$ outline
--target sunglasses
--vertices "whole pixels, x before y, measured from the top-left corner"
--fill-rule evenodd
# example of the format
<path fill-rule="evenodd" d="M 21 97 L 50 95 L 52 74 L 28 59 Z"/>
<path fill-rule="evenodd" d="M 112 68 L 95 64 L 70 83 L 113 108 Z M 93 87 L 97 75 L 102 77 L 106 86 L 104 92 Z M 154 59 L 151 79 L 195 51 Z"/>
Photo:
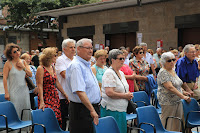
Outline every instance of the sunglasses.
<path fill-rule="evenodd" d="M 120 58 L 115 58 L 120 60 L 124 60 L 126 59 L 122 57 Z"/>
<path fill-rule="evenodd" d="M 18 52 L 17 51 L 19 51 L 19 49 L 16 51 L 13 51 L 14 54 Z"/>
<path fill-rule="evenodd" d="M 175 59 L 170 59 L 166 61 L 168 62 L 172 62 L 173 60 L 173 62 L 177 60 Z"/>
<path fill-rule="evenodd" d="M 139 52 L 139 54 L 144 54 L 144 52 Z"/>

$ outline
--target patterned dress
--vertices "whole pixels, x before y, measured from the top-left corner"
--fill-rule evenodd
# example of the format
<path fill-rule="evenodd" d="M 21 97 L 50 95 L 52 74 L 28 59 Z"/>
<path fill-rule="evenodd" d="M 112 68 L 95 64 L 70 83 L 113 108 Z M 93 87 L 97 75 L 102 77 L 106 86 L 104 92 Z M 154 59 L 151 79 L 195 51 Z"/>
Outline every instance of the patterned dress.
<path fill-rule="evenodd" d="M 44 70 L 43 85 L 43 95 L 45 106 L 45 108 L 51 108 L 55 113 L 57 119 L 60 125 L 61 125 L 61 119 L 60 102 L 58 92 L 55 86 L 56 80 L 56 74 L 54 70 L 54 76 L 52 76 L 43 66 Z M 39 100 L 38 103 L 40 106 Z"/>
<path fill-rule="evenodd" d="M 136 72 L 137 75 L 143 76 L 147 76 L 149 73 L 149 69 L 150 71 L 148 63 L 144 60 L 139 61 L 135 59 L 134 59 L 130 61 L 130 66 L 132 70 Z M 145 89 L 145 81 L 139 80 L 137 80 L 137 84 L 140 91 L 144 91 Z"/>

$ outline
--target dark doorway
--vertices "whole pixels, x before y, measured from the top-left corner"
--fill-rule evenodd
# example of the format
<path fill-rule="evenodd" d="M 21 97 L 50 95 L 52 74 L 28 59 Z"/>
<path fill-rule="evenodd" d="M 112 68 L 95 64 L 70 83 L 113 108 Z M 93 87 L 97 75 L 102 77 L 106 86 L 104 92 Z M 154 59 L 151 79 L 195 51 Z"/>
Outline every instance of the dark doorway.
<path fill-rule="evenodd" d="M 110 34 L 106 34 L 106 42 L 109 42 L 110 44 L 110 49 L 118 48 L 122 46 L 126 47 L 130 47 L 132 50 L 136 45 L 136 33 L 134 32 L 130 32 L 132 33 L 126 33 Z"/>
<path fill-rule="evenodd" d="M 183 29 L 179 29 L 178 32 L 178 44 L 179 42 L 178 46 L 183 46 L 183 47 L 187 44 L 200 44 L 200 28 L 185 28 Z"/>

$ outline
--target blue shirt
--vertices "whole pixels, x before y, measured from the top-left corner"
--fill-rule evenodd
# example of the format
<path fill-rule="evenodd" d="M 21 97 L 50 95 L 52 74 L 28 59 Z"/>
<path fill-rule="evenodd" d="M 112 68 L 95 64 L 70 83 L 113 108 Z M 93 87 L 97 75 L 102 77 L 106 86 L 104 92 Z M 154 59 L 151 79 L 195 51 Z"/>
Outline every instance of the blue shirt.
<path fill-rule="evenodd" d="M 193 60 L 191 63 L 190 60 L 185 56 L 181 58 L 177 61 L 176 65 L 176 69 L 175 69 L 177 74 L 182 81 L 187 83 L 196 82 L 196 78 L 200 76 L 199 75 L 198 64 L 196 60 Z"/>
<path fill-rule="evenodd" d="M 78 56 L 76 56 L 76 58 L 71 62 L 66 70 L 66 89 L 65 89 L 70 101 L 72 101 L 78 103 L 82 103 L 76 92 L 79 91 L 85 92 L 90 102 L 93 104 L 99 103 L 101 98 L 99 85 L 97 80 L 91 69 L 91 65 L 90 61 L 87 61 Z"/>
<path fill-rule="evenodd" d="M 32 77 L 30 77 L 30 78 L 35 86 L 36 86 L 36 71 L 37 71 L 35 67 L 36 66 L 30 65 L 30 69 L 32 73 Z M 33 93 L 34 89 L 32 90 L 28 91 L 31 93 Z"/>

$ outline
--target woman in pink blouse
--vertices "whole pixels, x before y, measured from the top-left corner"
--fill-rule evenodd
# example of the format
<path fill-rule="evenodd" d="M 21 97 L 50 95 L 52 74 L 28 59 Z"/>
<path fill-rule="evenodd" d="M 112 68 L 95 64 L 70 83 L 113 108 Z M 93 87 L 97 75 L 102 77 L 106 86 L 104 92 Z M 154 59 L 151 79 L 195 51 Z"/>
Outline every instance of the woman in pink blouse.
<path fill-rule="evenodd" d="M 135 56 L 135 58 L 133 58 L 130 62 L 130 66 L 132 70 L 136 72 L 136 74 L 135 78 L 137 82 L 138 87 L 140 91 L 144 91 L 145 89 L 145 82 L 148 82 L 148 78 L 146 77 L 149 73 L 149 69 L 150 71 L 148 63 L 144 60 L 142 59 L 144 55 L 144 52 L 142 47 L 140 46 L 136 46 L 133 50 L 133 52 Z"/>
<path fill-rule="evenodd" d="M 129 90 L 130 92 L 134 92 L 134 85 L 135 73 L 128 65 L 124 64 L 123 65 L 120 70 L 124 73 L 126 79 L 128 84 L 129 84 Z M 121 51 L 124 53 L 128 52 L 124 49 Z"/>

